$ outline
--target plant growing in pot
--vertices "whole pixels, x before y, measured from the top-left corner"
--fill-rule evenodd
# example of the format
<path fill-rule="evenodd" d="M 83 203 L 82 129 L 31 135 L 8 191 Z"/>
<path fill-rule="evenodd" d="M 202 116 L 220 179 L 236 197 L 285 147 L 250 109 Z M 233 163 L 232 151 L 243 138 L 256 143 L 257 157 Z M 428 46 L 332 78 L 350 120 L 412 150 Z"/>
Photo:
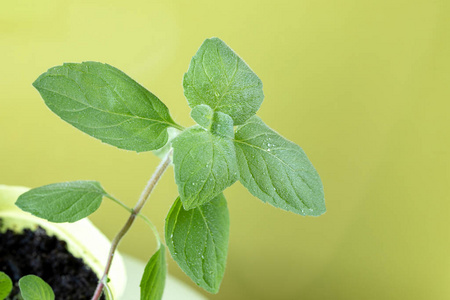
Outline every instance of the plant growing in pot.
<path fill-rule="evenodd" d="M 74 223 L 53 223 L 20 210 L 15 204 L 18 197 L 29 190 L 29 188 L 0 185 L 0 299 L 4 299 L 9 293 L 10 299 L 20 299 L 19 286 L 24 294 L 23 299 L 35 294 L 39 295 L 38 299 L 46 299 L 53 294 L 56 294 L 58 299 L 89 299 L 95 288 L 96 282 L 101 275 L 104 267 L 102 263 L 109 250 L 110 242 L 87 218 Z M 110 274 L 111 281 L 108 285 L 108 293 L 105 299 L 112 299 L 111 294 L 122 295 L 126 281 L 125 269 L 121 256 L 117 253 L 114 265 Z M 44 282 L 48 282 L 55 289 L 54 293 Z M 29 274 L 39 275 L 44 281 L 43 283 L 38 277 Z"/>
<path fill-rule="evenodd" d="M 206 39 L 190 62 L 189 68 L 183 79 L 184 93 L 191 109 L 191 117 L 198 124 L 186 129 L 172 119 L 166 106 L 153 94 L 119 70 L 109 65 L 96 62 L 70 63 L 52 68 L 40 76 L 33 85 L 38 90 L 48 107 L 62 119 L 89 135 L 115 147 L 136 152 L 153 151 L 162 159 L 134 207 L 129 207 L 106 191 L 95 181 L 83 181 L 56 183 L 33 189 L 22 194 L 15 204 L 24 211 L 53 222 L 75 222 L 85 218 L 99 207 L 103 198 L 108 198 L 124 208 L 130 217 L 112 242 L 107 261 L 91 300 L 99 299 L 109 278 L 111 265 L 117 246 L 137 217 L 143 218 L 152 229 L 158 242 L 158 248 L 147 264 L 140 285 L 142 299 L 162 299 L 166 275 L 166 247 L 180 268 L 199 286 L 210 293 L 217 293 L 225 270 L 229 233 L 229 215 L 223 191 L 239 180 L 254 196 L 276 207 L 305 216 L 318 216 L 325 212 L 324 194 L 320 177 L 301 148 L 274 131 L 255 115 L 264 98 L 261 81 L 245 62 L 219 38 Z M 164 243 L 152 223 L 141 211 L 156 184 L 168 167 L 173 164 L 179 194 L 166 218 Z"/>

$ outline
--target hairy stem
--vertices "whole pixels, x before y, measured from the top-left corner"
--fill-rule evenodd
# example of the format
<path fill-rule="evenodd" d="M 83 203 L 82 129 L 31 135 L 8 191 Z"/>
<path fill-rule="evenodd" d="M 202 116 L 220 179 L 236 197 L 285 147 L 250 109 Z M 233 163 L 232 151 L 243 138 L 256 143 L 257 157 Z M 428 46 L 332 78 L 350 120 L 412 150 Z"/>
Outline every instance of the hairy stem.
<path fill-rule="evenodd" d="M 128 231 L 134 222 L 137 216 L 145 204 L 152 191 L 163 174 L 170 164 L 171 160 L 170 155 L 172 154 L 172 150 L 170 150 L 165 157 L 158 166 L 152 176 L 149 180 L 140 197 L 134 208 L 132 209 L 131 214 L 126 223 L 112 241 L 109 253 L 108 258 L 102 278 L 99 281 L 97 287 L 93 296 L 91 300 L 98 300 L 102 294 L 105 285 L 107 281 L 108 274 L 110 270 L 112 261 L 116 250 L 121 240 L 125 235 Z"/>

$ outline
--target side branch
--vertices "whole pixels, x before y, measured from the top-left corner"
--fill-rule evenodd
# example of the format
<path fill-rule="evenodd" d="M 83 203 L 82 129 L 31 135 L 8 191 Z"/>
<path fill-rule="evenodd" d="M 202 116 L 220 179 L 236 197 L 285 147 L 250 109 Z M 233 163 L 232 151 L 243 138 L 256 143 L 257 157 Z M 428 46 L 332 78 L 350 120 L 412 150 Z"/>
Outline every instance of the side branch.
<path fill-rule="evenodd" d="M 161 162 L 149 180 L 140 197 L 138 201 L 132 211 L 130 216 L 127 221 L 119 232 L 112 241 L 108 258 L 102 278 L 99 281 L 97 287 L 93 296 L 91 300 L 98 300 L 102 293 L 105 284 L 106 284 L 108 275 L 110 270 L 114 254 L 121 240 L 125 235 L 131 227 L 135 220 L 137 215 L 139 214 L 157 183 L 170 164 L 171 160 L 172 148 Z"/>

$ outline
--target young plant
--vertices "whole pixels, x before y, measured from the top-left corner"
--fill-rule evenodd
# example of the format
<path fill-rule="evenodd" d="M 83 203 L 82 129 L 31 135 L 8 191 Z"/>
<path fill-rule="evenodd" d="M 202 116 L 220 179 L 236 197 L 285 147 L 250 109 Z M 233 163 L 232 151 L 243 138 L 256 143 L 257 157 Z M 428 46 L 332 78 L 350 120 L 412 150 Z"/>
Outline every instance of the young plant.
<path fill-rule="evenodd" d="M 21 299 L 26 300 L 54 300 L 55 296 L 51 287 L 47 283 L 37 276 L 33 275 L 27 275 L 22 277 L 19 281 L 19 286 Z M 12 281 L 8 275 L 3 272 L 0 272 L 0 299 L 5 299 L 11 292 L 13 288 Z"/>
<path fill-rule="evenodd" d="M 96 62 L 70 63 L 51 68 L 33 83 L 48 107 L 62 119 L 82 131 L 106 143 L 119 148 L 138 152 L 160 150 L 163 158 L 134 208 L 130 208 L 107 192 L 95 181 L 78 181 L 52 184 L 33 189 L 19 197 L 16 204 L 23 210 L 53 222 L 74 222 L 90 215 L 99 207 L 103 198 L 109 198 L 123 207 L 130 213 L 130 217 L 112 242 L 110 253 L 104 272 L 92 300 L 99 299 L 105 286 L 114 253 L 119 243 L 137 217 L 141 217 L 150 225 L 158 242 L 158 249 L 147 264 L 141 283 L 141 299 L 161 299 L 164 287 L 166 272 L 165 247 L 152 223 L 141 214 L 141 210 L 158 181 L 172 162 L 179 194 L 166 217 L 165 242 L 172 257 L 186 274 L 198 285 L 210 293 L 217 293 L 225 271 L 229 234 L 229 215 L 223 191 L 238 180 L 256 197 L 276 207 L 305 216 L 318 216 L 325 212 L 324 194 L 320 177 L 301 148 L 272 130 L 255 114 L 263 101 L 262 82 L 244 61 L 219 38 L 206 39 L 190 62 L 189 68 L 183 79 L 184 94 L 192 110 L 190 115 L 198 125 L 186 129 L 172 119 L 167 108 L 157 97 L 119 70 L 109 65 Z"/>

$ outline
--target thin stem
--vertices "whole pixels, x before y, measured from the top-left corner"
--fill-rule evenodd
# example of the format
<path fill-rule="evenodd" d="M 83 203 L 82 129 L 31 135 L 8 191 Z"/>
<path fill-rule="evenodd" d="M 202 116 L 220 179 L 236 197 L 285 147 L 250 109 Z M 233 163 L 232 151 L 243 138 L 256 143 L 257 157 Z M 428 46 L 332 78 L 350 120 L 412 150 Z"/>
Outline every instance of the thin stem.
<path fill-rule="evenodd" d="M 174 124 L 171 124 L 171 126 L 181 131 L 183 131 L 185 128 L 182 126 L 176 123 L 172 123 Z"/>
<path fill-rule="evenodd" d="M 156 228 L 152 222 L 151 222 L 149 218 L 148 218 L 144 215 L 140 213 L 140 214 L 137 215 L 142 218 L 149 226 L 153 232 L 157 241 L 157 244 L 158 248 L 159 248 L 161 244 L 161 240 L 158 232 Z"/>
<path fill-rule="evenodd" d="M 157 241 L 158 249 L 162 241 L 161 240 L 159 234 L 155 226 L 148 217 L 147 217 L 141 213 L 138 213 L 140 214 L 136 214 L 140 217 L 147 223 L 153 232 L 155 237 Z M 113 196 L 108 194 L 106 197 L 112 200 L 131 213 L 133 213 L 133 209 L 129 207 L 121 201 Z"/>
<path fill-rule="evenodd" d="M 107 194 L 108 195 L 104 195 L 108 198 L 112 200 L 116 203 L 118 204 L 129 212 L 132 213 L 133 213 L 133 209 L 129 207 L 121 201 L 120 200 L 116 198 L 111 195 Z"/>
<path fill-rule="evenodd" d="M 112 292 L 110 288 L 106 282 L 105 281 L 104 287 L 104 291 L 109 298 L 110 299 L 114 299 L 113 296 Z"/>
<path fill-rule="evenodd" d="M 116 250 L 121 240 L 128 231 L 134 222 L 135 218 L 140 212 L 147 200 L 152 191 L 163 174 L 170 164 L 171 160 L 170 156 L 172 153 L 172 148 L 161 162 L 149 180 L 140 197 L 138 201 L 132 211 L 130 216 L 125 224 L 119 232 L 112 241 L 108 258 L 102 278 L 99 281 L 96 289 L 92 298 L 92 300 L 98 300 L 102 293 L 104 286 L 106 283 L 107 277 L 110 270 L 112 261 Z M 120 205 L 121 201 L 117 201 Z M 111 199 L 114 201 L 118 199 Z M 158 240 L 159 242 L 159 235 Z"/>

